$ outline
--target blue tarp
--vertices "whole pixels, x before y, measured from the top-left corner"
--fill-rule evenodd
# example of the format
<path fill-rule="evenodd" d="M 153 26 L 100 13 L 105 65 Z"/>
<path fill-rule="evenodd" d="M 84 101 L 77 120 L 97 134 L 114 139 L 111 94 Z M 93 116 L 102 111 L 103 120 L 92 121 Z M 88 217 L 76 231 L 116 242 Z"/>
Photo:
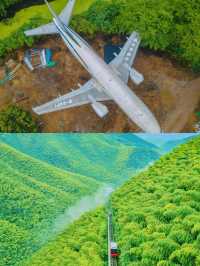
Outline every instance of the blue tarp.
<path fill-rule="evenodd" d="M 45 51 L 46 57 L 46 61 L 48 65 L 52 60 L 52 51 L 50 49 L 46 48 Z"/>
<path fill-rule="evenodd" d="M 108 64 L 115 58 L 114 53 L 119 54 L 120 52 L 120 48 L 124 47 L 122 46 L 124 45 L 118 45 L 108 44 L 104 46 L 104 59 L 107 64 Z"/>

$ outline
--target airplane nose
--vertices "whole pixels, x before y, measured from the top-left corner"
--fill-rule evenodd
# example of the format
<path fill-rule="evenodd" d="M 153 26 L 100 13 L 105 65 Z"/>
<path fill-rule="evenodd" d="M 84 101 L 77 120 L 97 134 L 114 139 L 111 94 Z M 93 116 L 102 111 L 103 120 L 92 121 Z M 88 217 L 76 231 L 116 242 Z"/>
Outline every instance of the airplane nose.
<path fill-rule="evenodd" d="M 148 124 L 146 128 L 145 127 L 145 132 L 148 133 L 155 134 L 159 134 L 161 133 L 161 129 L 160 126 L 156 120 L 157 119 L 152 119 L 154 120 L 150 119 L 152 120 L 148 121 Z"/>
<path fill-rule="evenodd" d="M 150 133 L 156 134 L 160 134 L 161 133 L 161 129 L 159 125 L 155 125 L 150 131 Z"/>

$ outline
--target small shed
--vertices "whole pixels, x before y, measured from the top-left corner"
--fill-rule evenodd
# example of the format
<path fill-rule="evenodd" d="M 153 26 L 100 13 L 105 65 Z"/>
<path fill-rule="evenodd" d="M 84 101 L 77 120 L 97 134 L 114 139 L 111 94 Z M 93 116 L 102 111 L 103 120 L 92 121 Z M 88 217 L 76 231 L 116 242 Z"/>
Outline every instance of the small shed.
<path fill-rule="evenodd" d="M 24 57 L 24 62 L 29 69 L 30 70 L 32 71 L 38 68 L 51 68 L 55 66 L 56 64 L 56 62 L 52 60 L 52 58 L 53 54 L 51 49 L 45 48 L 40 49 L 36 48 L 34 48 L 26 51 Z"/>

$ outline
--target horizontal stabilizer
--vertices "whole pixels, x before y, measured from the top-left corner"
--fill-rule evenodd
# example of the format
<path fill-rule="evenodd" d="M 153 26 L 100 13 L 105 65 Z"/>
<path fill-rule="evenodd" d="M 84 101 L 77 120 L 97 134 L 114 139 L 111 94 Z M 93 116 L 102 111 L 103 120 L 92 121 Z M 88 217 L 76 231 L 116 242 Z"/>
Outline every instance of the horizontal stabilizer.
<path fill-rule="evenodd" d="M 60 14 L 59 16 L 61 20 L 64 24 L 68 26 L 70 22 L 74 7 L 76 0 L 69 0 L 67 5 L 66 6 Z"/>
<path fill-rule="evenodd" d="M 50 23 L 45 25 L 44 25 L 34 29 L 25 31 L 25 35 L 28 36 L 44 35 L 57 34 L 58 32 L 56 27 L 54 23 Z"/>
<path fill-rule="evenodd" d="M 28 36 L 45 35 L 58 34 L 58 31 L 54 23 L 52 22 L 53 23 L 46 24 L 34 29 L 25 31 L 25 35 Z M 67 26 L 69 25 L 73 10 L 76 0 L 69 0 L 66 6 L 60 14 L 59 17 L 62 22 Z M 57 16 L 56 15 L 54 11 L 48 2 L 44 1 L 47 3 L 49 9 L 53 16 Z"/>

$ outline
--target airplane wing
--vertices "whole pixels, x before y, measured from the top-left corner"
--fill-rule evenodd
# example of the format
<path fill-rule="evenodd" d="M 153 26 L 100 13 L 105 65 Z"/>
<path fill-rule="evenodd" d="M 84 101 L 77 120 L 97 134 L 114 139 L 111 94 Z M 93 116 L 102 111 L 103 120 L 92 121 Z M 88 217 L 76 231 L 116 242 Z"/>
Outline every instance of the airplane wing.
<path fill-rule="evenodd" d="M 58 33 L 58 32 L 54 23 L 52 22 L 53 23 L 46 24 L 34 29 L 25 31 L 25 35 L 28 36 L 44 35 L 54 34 Z"/>
<path fill-rule="evenodd" d="M 52 22 L 53 23 L 46 24 L 34 29 L 25 31 L 25 35 L 28 36 L 45 35 L 53 34 L 57 34 L 58 32 L 56 27 L 54 23 Z M 69 0 L 67 4 L 63 10 L 60 14 L 59 16 L 62 21 L 67 26 L 68 26 L 72 15 L 73 10 L 75 3 L 76 0 Z"/>
<path fill-rule="evenodd" d="M 94 102 L 105 101 L 110 100 L 110 99 L 101 89 L 96 83 L 94 79 L 92 79 L 87 82 L 81 87 L 80 88 L 65 95 L 59 97 L 47 103 L 37 107 L 33 108 L 33 111 L 39 115 L 52 112 L 61 110 L 73 107 L 84 105 L 89 103 L 93 104 Z"/>
<path fill-rule="evenodd" d="M 130 73 L 130 69 L 132 66 L 138 50 L 141 40 L 139 34 L 135 32 L 133 32 L 119 54 L 119 55 L 116 56 L 113 61 L 111 61 L 110 65 L 114 67 L 117 71 L 122 80 L 126 83 L 128 83 L 128 81 Z"/>

